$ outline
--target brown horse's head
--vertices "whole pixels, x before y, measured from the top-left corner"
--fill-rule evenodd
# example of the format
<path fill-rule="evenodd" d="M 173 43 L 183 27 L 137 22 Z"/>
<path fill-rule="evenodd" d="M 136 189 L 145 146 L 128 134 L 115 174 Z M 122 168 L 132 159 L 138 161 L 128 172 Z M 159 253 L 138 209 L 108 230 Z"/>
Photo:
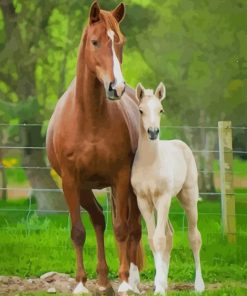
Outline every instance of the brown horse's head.
<path fill-rule="evenodd" d="M 89 22 L 84 35 L 84 48 L 85 60 L 90 71 L 94 73 L 99 81 L 103 84 L 108 98 L 112 100 L 119 99 L 125 91 L 125 84 L 121 69 L 123 47 L 125 39 L 119 28 L 119 24 L 125 16 L 125 6 L 121 3 L 112 11 L 105 11 L 100 9 L 96 0 L 91 6 L 89 18 Z"/>

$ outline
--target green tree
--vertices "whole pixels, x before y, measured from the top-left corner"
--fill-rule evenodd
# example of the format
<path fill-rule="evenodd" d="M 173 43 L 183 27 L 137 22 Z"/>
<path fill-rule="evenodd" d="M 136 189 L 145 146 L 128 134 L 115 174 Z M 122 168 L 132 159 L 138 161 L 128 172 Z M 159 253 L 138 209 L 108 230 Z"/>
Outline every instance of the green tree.
<path fill-rule="evenodd" d="M 48 0 L 44 4 L 43 0 L 30 1 L 18 0 L 0 0 L 0 81 L 0 118 L 2 122 L 27 123 L 38 124 L 30 127 L 24 126 L 9 133 L 9 141 L 13 142 L 15 137 L 16 143 L 21 146 L 34 147 L 40 147 L 45 146 L 45 132 L 48 121 L 58 99 L 65 90 L 75 75 L 77 52 L 83 28 L 87 22 L 89 8 L 92 2 L 88 0 L 83 1 L 73 0 L 69 1 L 63 0 L 58 1 Z M 27 169 L 26 173 L 32 187 L 57 189 L 57 186 L 47 170 L 35 170 Z M 62 195 L 57 192 L 35 192 L 39 209 L 60 209 L 64 207 Z M 23 151 L 22 164 L 26 167 L 46 167 L 45 154 L 42 149 L 26 149 Z M 134 12 L 138 11 L 143 12 L 144 8 L 136 2 L 133 6 L 133 10 L 128 9 L 127 19 L 123 24 L 123 29 L 129 37 L 127 22 L 131 23 L 130 36 L 141 30 L 141 21 L 133 22 L 136 17 Z M 113 9 L 119 1 L 108 1 L 103 8 L 108 9 Z M 135 50 L 141 64 L 143 61 Z"/>
<path fill-rule="evenodd" d="M 217 121 L 226 119 L 232 120 L 234 124 L 246 124 L 247 101 L 245 96 L 247 84 L 246 76 L 247 62 L 246 58 L 247 38 L 247 20 L 245 16 L 247 12 L 247 1 L 213 1 L 173 0 L 161 1 L 155 0 L 149 5 L 155 12 L 152 24 L 144 29 L 143 33 L 136 36 L 136 44 L 145 61 L 152 70 L 153 79 L 157 82 L 163 80 L 167 86 L 168 99 L 165 103 L 168 115 L 174 122 L 186 125 L 217 125 Z M 216 131 L 205 132 L 205 129 L 196 134 L 192 130 L 186 129 L 183 135 L 192 147 L 197 150 L 214 150 L 217 138 Z M 205 170 L 212 170 L 213 155 L 205 152 L 198 158 L 198 162 Z M 212 174 L 201 175 L 201 190 L 210 191 L 214 190 Z"/>

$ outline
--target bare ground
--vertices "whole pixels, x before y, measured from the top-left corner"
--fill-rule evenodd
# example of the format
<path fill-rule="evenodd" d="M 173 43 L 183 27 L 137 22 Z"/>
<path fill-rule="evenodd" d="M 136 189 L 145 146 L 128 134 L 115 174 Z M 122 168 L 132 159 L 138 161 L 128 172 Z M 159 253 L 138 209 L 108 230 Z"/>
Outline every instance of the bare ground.
<path fill-rule="evenodd" d="M 75 280 L 66 274 L 58 273 L 54 272 L 50 272 L 43 275 L 39 278 L 34 278 L 24 279 L 19 277 L 11 276 L 0 276 L 0 295 L 10 296 L 11 295 L 18 295 L 18 293 L 39 292 L 47 292 L 52 294 L 59 293 L 70 294 L 73 290 L 76 285 Z M 171 283 L 168 290 L 172 291 L 193 290 L 193 284 L 177 283 Z M 90 292 L 94 295 L 98 295 L 96 288 L 96 280 L 88 280 L 86 285 Z M 153 291 L 153 284 L 149 283 L 142 283 L 140 286 L 141 293 L 145 294 Z M 221 289 L 223 285 L 218 283 L 206 285 L 206 290 L 216 290 Z M 117 280 L 111 282 L 113 288 L 116 293 L 119 283 Z M 109 295 L 113 295 L 112 291 L 111 293 L 106 293 Z"/>

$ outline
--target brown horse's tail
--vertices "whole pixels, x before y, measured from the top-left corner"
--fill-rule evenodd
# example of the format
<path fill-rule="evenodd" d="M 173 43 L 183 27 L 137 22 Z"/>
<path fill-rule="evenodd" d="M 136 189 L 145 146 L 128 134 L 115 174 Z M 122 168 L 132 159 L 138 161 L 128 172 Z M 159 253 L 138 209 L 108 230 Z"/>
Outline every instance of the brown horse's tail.
<path fill-rule="evenodd" d="M 142 240 L 140 240 L 138 245 L 137 250 L 136 263 L 138 267 L 139 271 L 141 271 L 143 269 L 144 265 L 144 252 L 142 242 Z M 115 236 L 115 241 L 118 253 L 118 257 L 120 257 L 120 252 L 119 247 Z"/>
<path fill-rule="evenodd" d="M 144 266 L 144 252 L 142 242 L 142 240 L 140 240 L 137 251 L 137 265 L 140 272 L 143 268 Z"/>

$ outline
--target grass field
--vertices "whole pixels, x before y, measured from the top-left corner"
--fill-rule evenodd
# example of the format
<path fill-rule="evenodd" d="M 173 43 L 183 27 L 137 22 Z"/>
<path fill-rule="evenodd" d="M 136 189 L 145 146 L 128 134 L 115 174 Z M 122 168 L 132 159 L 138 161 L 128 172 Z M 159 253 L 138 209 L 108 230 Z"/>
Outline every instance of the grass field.
<path fill-rule="evenodd" d="M 29 204 L 27 199 L 16 201 L 0 202 L 0 275 L 15 275 L 23 277 L 38 276 L 48 271 L 54 271 L 67 273 L 73 276 L 75 271 L 75 257 L 70 238 L 70 227 L 67 213 L 45 216 L 38 216 L 33 212 L 28 213 Z M 232 287 L 226 285 L 233 282 L 246 283 L 247 279 L 247 201 L 247 191 L 242 189 L 240 193 L 246 193 L 237 197 L 236 202 L 238 238 L 237 244 L 233 245 L 228 244 L 221 232 L 220 213 L 220 201 L 203 201 L 199 203 L 199 228 L 202 234 L 203 242 L 201 257 L 203 274 L 206 283 L 226 283 L 224 289 L 218 294 L 219 291 L 205 293 L 204 295 L 245 295 L 241 286 Z M 178 203 L 175 199 L 172 204 L 170 218 L 175 229 L 174 244 L 169 275 L 169 282 L 192 282 L 194 278 L 194 266 L 191 252 L 189 248 L 187 238 L 186 219 Z M 87 235 L 84 252 L 86 270 L 89 278 L 96 278 L 96 248 L 94 232 L 87 214 L 83 213 L 82 217 L 87 231 Z M 110 268 L 109 278 L 113 279 L 117 277 L 118 262 L 115 241 L 113 235 L 110 214 L 108 214 L 108 223 L 105 237 L 107 258 Z M 145 251 L 145 267 L 141 274 L 142 281 L 151 281 L 154 276 L 154 269 L 152 256 L 147 241 L 146 232 L 144 227 L 143 240 Z M 180 292 L 176 293 L 170 292 L 169 295 L 190 295 L 189 292 Z M 34 211 L 36 206 L 34 202 L 31 207 Z M 101 201 L 104 206 L 105 200 L 102 196 Z M 31 295 L 46 295 L 44 294 L 27 294 Z"/>
<path fill-rule="evenodd" d="M 36 205 L 33 199 L 31 206 L 27 197 L 19 200 L 0 201 L 0 275 L 13 275 L 23 277 L 39 276 L 49 271 L 55 271 L 69 274 L 74 277 L 75 267 L 75 254 L 70 239 L 70 225 L 67 213 L 39 216 L 35 213 Z M 198 204 L 199 212 L 199 228 L 202 234 L 203 244 L 201 256 L 203 274 L 206 284 L 223 283 L 223 288 L 206 292 L 202 295 L 247 295 L 246 285 L 247 279 L 247 188 L 235 189 L 236 195 L 237 244 L 230 245 L 222 235 L 221 224 L 221 207 L 219 199 L 215 201 L 205 200 Z M 169 283 L 183 282 L 184 283 L 193 282 L 194 276 L 194 265 L 192 255 L 188 244 L 186 219 L 178 202 L 174 199 L 170 212 L 170 218 L 175 230 L 174 241 L 169 276 Z M 96 244 L 94 232 L 87 214 L 83 212 L 82 216 L 87 232 L 87 236 L 84 251 L 85 265 L 88 278 L 96 278 Z M 115 239 L 112 232 L 111 213 L 105 213 L 108 218 L 107 229 L 105 235 L 107 260 L 110 268 L 109 278 L 113 279 L 117 278 L 118 262 Z M 143 224 L 143 243 L 145 251 L 145 267 L 141 274 L 142 281 L 152 281 L 154 276 L 154 268 L 152 256 L 147 241 L 145 228 Z M 24 171 L 8 170 L 9 186 L 16 187 L 28 184 Z M 247 178 L 247 166 L 245 161 L 234 159 L 234 177 Z M 189 291 L 177 292 L 172 292 L 168 295 L 194 295 Z M 105 196 L 98 197 L 105 210 L 107 209 Z M 34 295 L 38 296 L 49 295 L 45 293 L 28 293 L 19 295 Z M 214 162 L 214 170 L 217 176 L 219 170 L 217 161 Z"/>

